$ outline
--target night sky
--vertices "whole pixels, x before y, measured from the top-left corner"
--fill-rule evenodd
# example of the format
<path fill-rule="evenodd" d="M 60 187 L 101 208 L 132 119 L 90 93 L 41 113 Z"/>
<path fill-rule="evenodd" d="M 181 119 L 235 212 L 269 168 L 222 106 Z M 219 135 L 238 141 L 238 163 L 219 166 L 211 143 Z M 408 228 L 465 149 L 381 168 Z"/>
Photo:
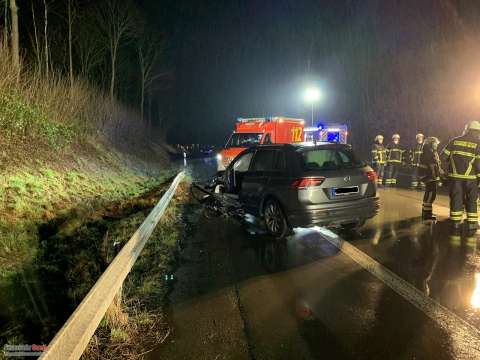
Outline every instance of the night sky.
<path fill-rule="evenodd" d="M 174 131 L 169 133 L 171 141 L 222 143 L 232 128 L 236 117 L 279 115 L 309 118 L 310 110 L 302 100 L 302 90 L 310 83 L 320 85 L 327 98 L 317 107 L 316 116 L 321 121 L 347 122 L 352 130 L 354 143 L 365 148 L 377 132 L 384 132 L 387 137 L 397 130 L 411 143 L 417 130 L 445 137 L 458 131 L 478 113 L 472 87 L 476 86 L 471 76 L 479 68 L 474 59 L 478 49 L 472 40 L 478 35 L 474 19 L 480 8 L 476 1 L 415 0 L 326 0 L 322 1 L 266 0 L 262 1 L 176 1 L 157 6 L 167 27 L 172 47 L 172 59 L 175 69 L 174 93 L 170 116 L 174 117 Z"/>
<path fill-rule="evenodd" d="M 465 122 L 480 118 L 480 26 L 476 20 L 480 15 L 480 0 L 245 0 L 227 1 L 187 0 L 135 0 L 143 17 L 165 41 L 158 71 L 168 73 L 156 83 L 153 99 L 155 119 L 151 122 L 164 125 L 171 143 L 201 143 L 222 144 L 232 130 L 237 117 L 268 116 L 281 115 L 310 119 L 310 109 L 301 98 L 307 85 L 314 84 L 323 90 L 326 98 L 315 108 L 317 121 L 346 123 L 350 126 L 353 144 L 366 150 L 377 133 L 383 133 L 388 139 L 393 132 L 400 132 L 405 143 L 412 143 L 418 131 L 437 136 L 444 140 L 462 130 Z M 121 61 L 119 73 L 125 74 L 121 66 L 130 61 L 130 77 L 119 77 L 119 83 L 127 84 L 119 95 L 123 102 L 138 104 L 138 86 L 129 88 L 128 84 L 138 81 L 136 55 L 132 55 Z M 26 0 L 19 0 L 22 11 L 29 11 Z M 62 14 L 65 2 L 58 1 L 56 11 Z M 79 7 L 97 2 L 87 0 L 78 0 Z M 25 34 L 24 45 L 31 42 Z"/>

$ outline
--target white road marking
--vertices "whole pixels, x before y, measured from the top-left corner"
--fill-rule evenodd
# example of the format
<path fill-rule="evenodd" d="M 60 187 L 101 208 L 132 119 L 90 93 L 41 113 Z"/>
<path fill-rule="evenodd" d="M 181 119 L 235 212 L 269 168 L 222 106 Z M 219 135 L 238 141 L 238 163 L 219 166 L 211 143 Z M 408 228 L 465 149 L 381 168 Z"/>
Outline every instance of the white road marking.
<path fill-rule="evenodd" d="M 445 307 L 423 293 L 415 287 L 351 244 L 345 241 L 331 231 L 325 228 L 315 227 L 316 230 L 328 241 L 342 252 L 348 256 L 359 265 L 397 293 L 438 324 L 446 333 L 450 335 L 454 343 L 456 350 L 456 354 L 461 355 L 461 359 L 476 359 L 480 358 L 480 330 L 455 314 Z"/>

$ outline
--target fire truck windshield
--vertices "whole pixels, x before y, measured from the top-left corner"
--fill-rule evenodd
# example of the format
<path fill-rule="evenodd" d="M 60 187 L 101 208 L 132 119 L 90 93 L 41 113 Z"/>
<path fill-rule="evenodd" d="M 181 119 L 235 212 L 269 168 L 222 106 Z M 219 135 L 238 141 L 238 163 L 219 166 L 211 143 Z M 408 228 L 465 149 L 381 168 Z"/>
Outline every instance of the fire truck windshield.
<path fill-rule="evenodd" d="M 260 144 L 263 134 L 261 133 L 233 133 L 226 146 L 227 147 L 248 147 Z"/>

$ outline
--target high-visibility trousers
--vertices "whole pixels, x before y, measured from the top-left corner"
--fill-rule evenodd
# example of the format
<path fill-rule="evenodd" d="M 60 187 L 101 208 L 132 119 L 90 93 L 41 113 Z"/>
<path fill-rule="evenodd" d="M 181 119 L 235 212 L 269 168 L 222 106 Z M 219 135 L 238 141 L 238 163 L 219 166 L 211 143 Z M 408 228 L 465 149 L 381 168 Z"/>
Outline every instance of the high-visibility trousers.
<path fill-rule="evenodd" d="M 477 181 L 475 180 L 460 179 L 450 178 L 450 219 L 455 222 L 459 222 L 463 220 L 464 209 L 466 210 L 468 223 L 470 228 L 476 228 L 478 224 L 477 202 L 478 192 Z"/>
<path fill-rule="evenodd" d="M 377 184 L 381 185 L 384 183 L 385 171 L 385 164 L 382 164 L 376 163 L 375 167 L 374 167 L 377 174 Z"/>
<path fill-rule="evenodd" d="M 398 171 L 400 164 L 394 163 L 388 163 L 385 172 L 385 176 L 384 185 L 389 186 L 395 186 L 397 183 L 397 179 Z"/>
<path fill-rule="evenodd" d="M 411 177 L 411 183 L 410 185 L 412 189 L 417 189 L 415 188 L 422 187 L 422 188 L 426 185 L 422 182 L 421 181 L 420 170 L 419 166 L 414 166 L 413 169 Z"/>
<path fill-rule="evenodd" d="M 433 211 L 433 204 L 436 198 L 437 194 L 437 181 L 431 181 L 426 183 L 425 191 L 423 200 L 422 211 L 422 215 L 425 216 L 431 216 Z"/>

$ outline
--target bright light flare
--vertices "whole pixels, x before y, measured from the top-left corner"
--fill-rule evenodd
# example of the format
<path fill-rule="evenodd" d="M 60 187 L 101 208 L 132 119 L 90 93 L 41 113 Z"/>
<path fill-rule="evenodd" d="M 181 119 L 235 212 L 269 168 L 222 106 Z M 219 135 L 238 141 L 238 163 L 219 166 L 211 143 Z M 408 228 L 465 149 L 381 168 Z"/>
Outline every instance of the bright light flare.
<path fill-rule="evenodd" d="M 308 103 L 313 103 L 317 102 L 321 99 L 322 95 L 321 90 L 315 87 L 310 87 L 305 90 L 304 96 L 304 100 Z"/>
<path fill-rule="evenodd" d="M 480 309 L 480 273 L 476 273 L 475 276 L 475 287 L 470 301 L 471 305 L 474 309 Z"/>

